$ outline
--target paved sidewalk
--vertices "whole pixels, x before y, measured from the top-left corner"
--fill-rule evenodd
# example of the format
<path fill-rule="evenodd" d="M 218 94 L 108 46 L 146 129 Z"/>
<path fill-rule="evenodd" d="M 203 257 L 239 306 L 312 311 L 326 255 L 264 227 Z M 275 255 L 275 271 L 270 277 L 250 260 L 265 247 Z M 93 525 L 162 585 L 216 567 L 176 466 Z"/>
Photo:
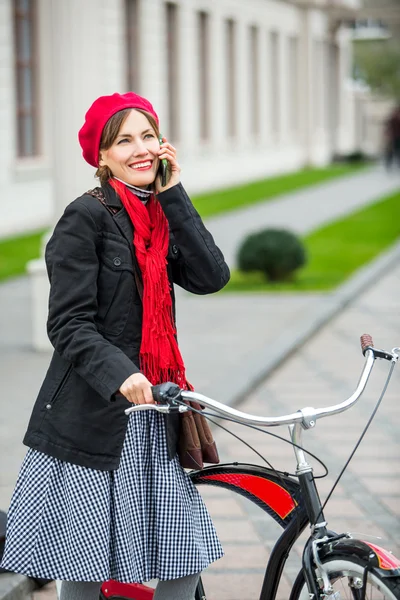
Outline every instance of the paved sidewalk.
<path fill-rule="evenodd" d="M 264 373 L 271 371 L 276 355 L 280 358 L 305 340 L 311 332 L 339 309 L 372 278 L 370 269 L 361 283 L 337 294 L 271 295 L 218 295 L 199 297 L 178 293 L 178 327 L 189 376 L 198 390 L 226 402 L 237 400 L 241 390 L 249 389 Z M 0 429 L 0 509 L 6 510 L 25 449 L 21 441 L 31 409 L 49 362 L 49 353 L 38 354 L 31 351 L 29 282 L 25 277 L 0 285 L 0 378 L 2 391 Z M 257 536 L 265 529 L 260 518 L 234 498 L 220 502 L 219 494 L 205 489 L 205 497 L 210 497 L 210 508 L 219 523 L 221 537 L 237 566 L 234 576 L 226 558 L 212 568 L 207 576 L 220 593 L 217 600 L 235 600 L 236 595 L 220 583 L 228 577 L 241 597 L 251 598 L 251 587 L 260 577 L 260 561 L 271 543 L 272 535 L 268 530 L 264 548 Z M 370 202 L 400 187 L 400 178 L 375 170 L 363 174 L 364 180 L 358 175 L 301 192 L 290 201 L 282 199 L 253 207 L 253 224 L 260 225 L 259 210 L 263 210 L 266 224 L 280 224 L 272 217 L 280 202 L 287 202 L 285 222 L 291 226 L 301 222 L 305 228 L 307 216 L 310 228 L 329 219 L 328 213 L 337 216 L 338 201 L 343 199 L 341 215 L 351 203 L 352 210 L 362 202 Z M 343 375 L 339 364 L 337 374 L 326 362 L 330 346 L 320 341 L 318 348 L 302 359 L 304 350 L 293 359 L 295 367 L 291 373 L 283 369 L 271 376 L 266 385 L 273 385 L 272 403 L 265 409 L 284 412 L 296 400 L 295 408 L 312 403 L 313 394 L 320 392 L 321 405 L 339 392 L 344 394 L 353 387 L 358 374 L 357 369 Z M 385 312 L 389 309 L 384 302 L 376 308 L 368 301 L 357 318 L 353 316 L 357 331 L 343 341 L 342 366 L 351 368 L 353 355 L 359 358 L 356 337 L 368 328 L 364 322 L 366 317 L 379 322 L 379 328 L 388 334 L 387 338 L 379 340 L 380 345 L 394 345 L 400 341 L 392 339 L 399 321 Z M 220 238 L 226 231 L 233 238 L 244 224 L 244 215 L 241 211 L 226 217 L 225 225 L 221 219 L 212 221 L 210 226 L 218 242 L 229 256 L 230 250 Z M 385 278 L 385 287 L 377 285 L 375 295 L 387 302 L 391 298 L 393 311 L 399 275 L 398 271 Z M 335 456 L 332 423 L 322 422 L 321 427 L 309 436 L 316 440 L 320 430 L 329 443 L 324 445 L 334 462 L 334 471 L 340 456 Z M 343 488 L 343 513 L 349 507 L 350 514 L 359 514 L 355 504 L 363 491 Z M 394 523 L 387 518 L 395 504 L 389 489 L 385 497 L 387 531 L 395 531 Z M 394 418 L 377 439 L 377 452 L 383 452 L 390 444 L 378 445 L 385 435 L 392 435 L 396 415 L 394 411 Z M 286 457 L 288 452 L 284 448 L 273 449 L 263 440 L 259 449 L 265 449 L 269 456 Z M 225 458 L 230 452 L 238 459 L 234 446 L 222 437 L 220 443 Z M 375 276 L 384 269 L 390 270 L 395 258 L 394 254 L 371 273 Z M 345 417 L 341 448 L 346 448 L 347 439 L 355 433 L 347 429 L 347 421 Z M 260 391 L 249 399 L 251 409 L 260 404 Z M 324 208 L 316 222 L 316 210 L 322 203 Z M 228 541 L 241 540 L 239 550 Z M 314 206 L 310 208 L 309 195 L 315 196 Z M 395 461 L 390 459 L 390 468 L 396 469 Z M 300 396 L 312 392 L 305 401 Z M 341 186 L 333 192 L 332 187 L 335 183 Z M 309 343 L 314 345 L 323 333 Z M 244 597 L 241 582 L 247 586 Z M 240 458 L 247 459 L 245 452 L 240 452 Z M 366 461 L 362 461 L 361 469 L 366 469 Z M 370 327 L 372 335 L 377 327 Z M 282 389 L 279 381 L 286 382 Z M 372 514 L 375 505 L 370 503 Z"/>

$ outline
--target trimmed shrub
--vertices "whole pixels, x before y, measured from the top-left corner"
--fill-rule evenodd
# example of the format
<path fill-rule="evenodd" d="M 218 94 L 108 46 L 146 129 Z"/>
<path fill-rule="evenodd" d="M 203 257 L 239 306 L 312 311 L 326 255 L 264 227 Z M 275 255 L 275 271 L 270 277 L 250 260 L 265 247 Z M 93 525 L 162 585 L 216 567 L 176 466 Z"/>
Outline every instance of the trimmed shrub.
<path fill-rule="evenodd" d="M 302 242 L 295 234 L 289 231 L 281 229 L 264 229 L 264 230 L 251 234 L 243 241 L 238 251 L 237 259 L 239 269 L 244 272 L 257 271 L 261 271 L 271 281 L 279 281 L 289 279 L 297 269 L 306 263 L 306 253 Z"/>

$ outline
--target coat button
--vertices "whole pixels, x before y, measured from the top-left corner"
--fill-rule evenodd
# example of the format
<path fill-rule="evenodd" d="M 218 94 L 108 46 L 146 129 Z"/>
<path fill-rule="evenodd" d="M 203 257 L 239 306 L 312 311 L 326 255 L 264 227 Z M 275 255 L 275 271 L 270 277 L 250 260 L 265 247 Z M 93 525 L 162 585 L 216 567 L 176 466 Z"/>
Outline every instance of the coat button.
<path fill-rule="evenodd" d="M 46 407 L 47 410 L 49 410 L 53 407 L 52 406 L 51 404 L 47 404 Z"/>
<path fill-rule="evenodd" d="M 172 246 L 172 250 L 173 254 L 176 254 L 174 255 L 178 254 L 178 248 L 175 244 L 173 245 Z"/>
<path fill-rule="evenodd" d="M 115 257 L 113 260 L 113 264 L 116 266 L 120 266 L 122 263 L 121 259 L 119 257 Z"/>

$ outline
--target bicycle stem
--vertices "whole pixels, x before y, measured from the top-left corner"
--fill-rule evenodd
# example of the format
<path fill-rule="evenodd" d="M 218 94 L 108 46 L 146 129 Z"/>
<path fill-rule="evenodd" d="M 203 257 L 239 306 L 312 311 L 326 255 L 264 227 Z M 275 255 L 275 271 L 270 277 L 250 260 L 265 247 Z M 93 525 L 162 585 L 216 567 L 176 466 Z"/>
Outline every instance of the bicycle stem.
<path fill-rule="evenodd" d="M 296 475 L 307 472 L 312 472 L 312 468 L 307 461 L 305 454 L 303 450 L 303 445 L 302 434 L 303 432 L 301 423 L 297 423 L 295 424 L 289 425 L 289 430 L 291 439 L 294 445 L 293 448 L 296 457 L 297 463 Z"/>

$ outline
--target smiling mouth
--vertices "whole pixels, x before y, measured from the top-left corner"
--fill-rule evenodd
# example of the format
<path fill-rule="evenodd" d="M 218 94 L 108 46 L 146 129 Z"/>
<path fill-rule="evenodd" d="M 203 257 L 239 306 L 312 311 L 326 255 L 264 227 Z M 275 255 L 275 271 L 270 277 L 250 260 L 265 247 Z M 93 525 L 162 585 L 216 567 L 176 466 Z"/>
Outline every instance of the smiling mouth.
<path fill-rule="evenodd" d="M 147 170 L 151 168 L 152 166 L 152 161 L 148 160 L 149 161 L 144 161 L 142 162 L 129 165 L 130 168 L 136 170 Z"/>

